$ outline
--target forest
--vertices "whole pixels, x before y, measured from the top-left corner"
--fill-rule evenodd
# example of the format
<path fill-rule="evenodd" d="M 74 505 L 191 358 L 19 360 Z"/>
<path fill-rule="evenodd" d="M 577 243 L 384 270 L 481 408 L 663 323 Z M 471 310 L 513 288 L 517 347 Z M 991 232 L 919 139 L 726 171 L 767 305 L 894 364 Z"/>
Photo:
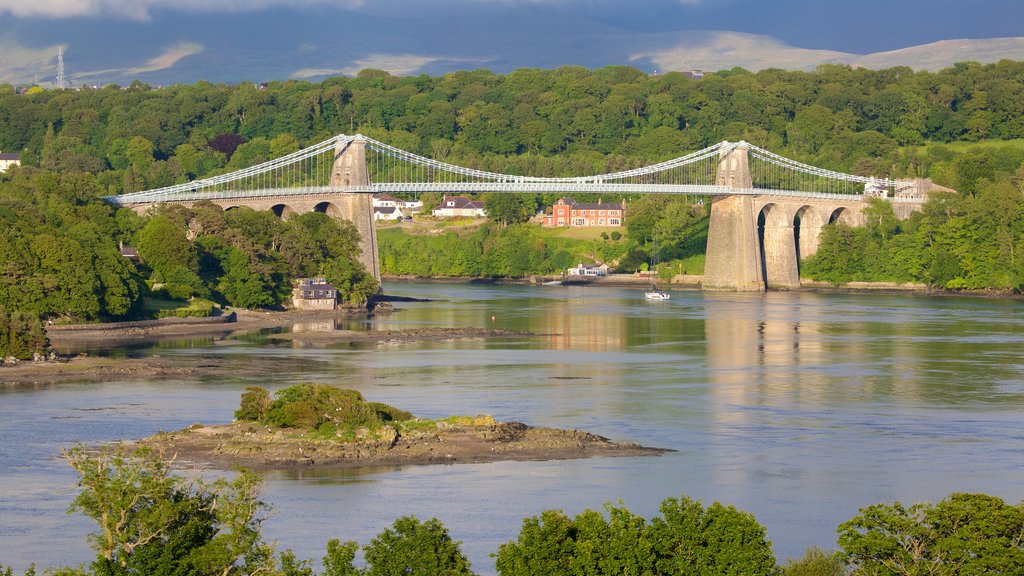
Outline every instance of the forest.
<path fill-rule="evenodd" d="M 948 289 L 1019 291 L 1024 280 L 1021 224 L 1024 147 L 1024 62 L 1003 61 L 993 64 L 962 63 L 936 73 L 900 68 L 872 70 L 825 64 L 814 72 L 726 70 L 695 80 L 678 73 L 650 75 L 629 67 L 524 69 L 502 75 L 481 69 L 437 76 L 396 76 L 374 69 L 317 83 L 294 81 L 231 85 L 203 83 L 156 88 L 141 83 L 82 90 L 19 89 L 0 84 L 0 151 L 21 153 L 22 166 L 0 175 L 0 319 L 0 342 L 14 342 L 19 352 L 34 347 L 23 337 L 26 323 L 122 320 L 156 314 L 145 305 L 155 297 L 200 299 L 219 306 L 278 306 L 287 297 L 289 278 L 297 274 L 324 274 L 342 286 L 348 301 L 363 302 L 376 288 L 353 258 L 351 228 L 313 215 L 284 222 L 247 211 L 218 215 L 212 206 L 162 210 L 142 216 L 108 206 L 100 197 L 152 188 L 231 171 L 285 154 L 340 133 L 360 133 L 425 156 L 487 170 L 547 176 L 601 173 L 662 161 L 725 139 L 745 140 L 800 161 L 864 175 L 930 178 L 959 192 L 935 197 L 921 214 L 901 223 L 882 213 L 868 228 L 830 228 L 818 255 L 804 264 L 802 275 L 835 282 L 854 280 L 908 280 Z M 659 258 L 679 271 L 699 265 L 706 215 L 698 202 L 680 203 L 661 198 L 630 198 L 626 241 L 572 247 L 515 224 L 549 198 L 536 197 L 517 207 L 493 197 L 497 222 L 479 231 L 449 238 L 452 259 L 446 270 L 428 269 L 415 254 L 431 248 L 418 239 L 386 234 L 381 248 L 385 271 L 401 274 L 511 276 L 554 271 L 585 254 L 617 259 L 624 270 L 650 259 L 650 240 L 659 236 Z M 119 246 L 138 246 L 142 266 L 120 256 Z M 530 256 L 519 248 L 526 242 L 544 249 Z"/>

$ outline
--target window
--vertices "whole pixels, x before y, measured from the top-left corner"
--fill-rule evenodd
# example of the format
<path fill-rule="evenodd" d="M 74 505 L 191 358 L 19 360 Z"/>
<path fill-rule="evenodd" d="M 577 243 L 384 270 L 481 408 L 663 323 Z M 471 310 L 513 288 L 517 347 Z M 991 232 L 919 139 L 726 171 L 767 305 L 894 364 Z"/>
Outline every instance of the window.
<path fill-rule="evenodd" d="M 604 218 L 600 218 L 599 220 L 599 224 L 600 226 L 604 226 L 605 224 L 605 220 Z"/>
<path fill-rule="evenodd" d="M 600 216 L 604 216 L 606 213 L 606 211 L 604 210 L 600 210 L 599 213 Z"/>
<path fill-rule="evenodd" d="M 614 226 L 619 226 L 620 224 L 620 220 L 616 218 L 613 218 L 608 220 L 609 225 Z"/>

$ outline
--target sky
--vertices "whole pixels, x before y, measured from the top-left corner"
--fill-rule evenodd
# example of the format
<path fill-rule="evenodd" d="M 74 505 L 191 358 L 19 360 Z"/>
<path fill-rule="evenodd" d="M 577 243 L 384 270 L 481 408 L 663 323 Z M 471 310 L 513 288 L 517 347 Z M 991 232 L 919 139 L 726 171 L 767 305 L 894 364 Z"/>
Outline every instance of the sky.
<path fill-rule="evenodd" d="M 281 79 L 317 73 L 348 73 L 368 65 L 402 73 L 438 73 L 461 68 L 486 67 L 501 71 L 527 66 L 631 64 L 643 69 L 738 65 L 756 69 L 777 63 L 782 67 L 811 69 L 820 61 L 851 63 L 853 57 L 955 39 L 986 39 L 1024 36 L 1024 0 L 170 0 L 0 0 L 0 82 L 44 81 L 55 72 L 56 46 L 64 46 L 70 76 L 81 82 L 124 82 L 133 76 L 149 82 L 236 81 L 242 78 Z M 966 50 L 966 57 L 980 59 L 1016 56 L 1021 47 L 987 44 L 982 52 Z M 935 59 L 941 64 L 962 47 Z"/>

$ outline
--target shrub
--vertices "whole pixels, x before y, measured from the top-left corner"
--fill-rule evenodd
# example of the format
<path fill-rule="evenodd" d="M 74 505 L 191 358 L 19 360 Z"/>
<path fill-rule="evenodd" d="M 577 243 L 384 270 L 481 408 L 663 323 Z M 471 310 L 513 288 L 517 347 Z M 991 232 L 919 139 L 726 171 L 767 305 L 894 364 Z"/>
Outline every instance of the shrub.
<path fill-rule="evenodd" d="M 611 240 L 616 241 L 620 240 L 622 238 L 622 234 L 618 231 L 612 231 L 610 235 Z"/>
<path fill-rule="evenodd" d="M 387 422 L 408 420 L 413 417 L 410 413 L 379 402 L 366 402 L 358 391 L 313 383 L 303 383 L 278 391 L 260 421 L 282 427 L 316 429 L 329 423 L 332 429 L 340 429 L 358 427 L 374 428 Z"/>
<path fill-rule="evenodd" d="M 806 552 L 803 558 L 788 561 L 782 568 L 782 576 L 844 576 L 846 572 L 845 565 L 838 553 L 830 553 L 817 547 L 811 547 Z"/>
<path fill-rule="evenodd" d="M 259 387 L 252 386 L 247 388 L 241 397 L 239 409 L 235 413 L 236 420 L 253 421 L 259 421 L 264 419 L 271 402 L 270 394 L 266 389 Z"/>

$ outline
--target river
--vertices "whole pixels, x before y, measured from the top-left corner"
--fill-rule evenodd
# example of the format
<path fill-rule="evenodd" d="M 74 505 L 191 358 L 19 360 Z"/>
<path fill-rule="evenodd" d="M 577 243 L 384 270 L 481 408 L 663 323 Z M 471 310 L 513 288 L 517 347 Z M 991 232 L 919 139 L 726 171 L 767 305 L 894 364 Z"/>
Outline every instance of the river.
<path fill-rule="evenodd" d="M 398 311 L 386 318 L 339 323 L 338 328 L 491 327 L 530 331 L 544 336 L 494 340 L 463 340 L 306 347 L 254 338 L 225 342 L 198 341 L 110 352 L 134 355 L 186 355 L 199 364 L 211 356 L 237 357 L 239 369 L 232 377 L 0 386 L 0 564 L 53 566 L 88 561 L 89 520 L 66 511 L 76 492 L 74 473 L 58 458 L 61 447 L 138 437 L 191 424 L 229 421 L 243 387 L 258 384 L 273 389 L 303 381 L 319 381 L 357 389 L 367 398 L 390 403 L 424 417 L 483 413 L 536 425 L 579 428 L 617 439 L 678 450 L 660 457 L 424 466 L 359 471 L 268 474 L 263 498 L 274 506 L 264 530 L 280 546 L 319 563 L 329 538 L 366 542 L 402 515 L 442 519 L 480 573 L 494 574 L 492 551 L 518 534 L 523 518 L 554 507 L 572 514 L 618 500 L 635 513 L 653 517 L 663 499 L 685 494 L 706 502 L 719 501 L 752 512 L 767 529 L 778 559 L 797 557 L 811 544 L 835 549 L 835 527 L 871 503 L 935 501 L 954 491 L 985 492 L 1015 503 L 1024 499 L 1024 302 L 998 299 L 801 293 L 735 294 L 674 293 L 670 302 L 645 302 L 639 290 L 594 287 L 437 284 L 387 284 L 387 293 L 432 301 L 397 303 Z M 275 358 L 274 370 L 246 370 L 246 358 Z"/>

